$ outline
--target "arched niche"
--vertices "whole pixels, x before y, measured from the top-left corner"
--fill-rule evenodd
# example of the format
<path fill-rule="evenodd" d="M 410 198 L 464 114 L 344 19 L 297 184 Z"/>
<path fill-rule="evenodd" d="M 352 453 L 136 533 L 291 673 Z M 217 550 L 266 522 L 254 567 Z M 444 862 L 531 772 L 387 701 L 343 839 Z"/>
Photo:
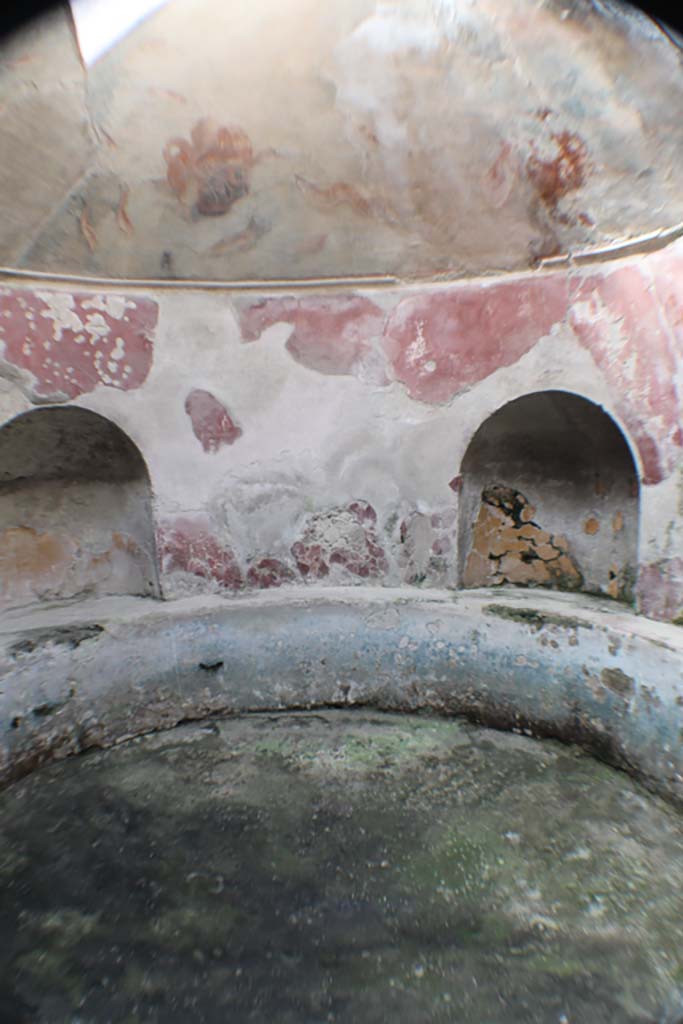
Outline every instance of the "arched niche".
<path fill-rule="evenodd" d="M 576 394 L 554 390 L 529 394 L 504 405 L 480 426 L 468 448 L 461 467 L 462 485 L 459 524 L 459 573 L 461 585 L 468 587 L 500 585 L 537 586 L 602 594 L 631 603 L 636 579 L 639 506 L 638 472 L 629 445 L 615 421 L 599 406 Z"/>
<path fill-rule="evenodd" d="M 146 465 L 137 447 L 118 426 L 98 414 L 76 407 L 39 408 L 16 417 L 0 429 L 0 606 L 14 607 L 41 600 L 66 599 L 83 595 L 125 594 L 159 596 L 150 483 Z"/>

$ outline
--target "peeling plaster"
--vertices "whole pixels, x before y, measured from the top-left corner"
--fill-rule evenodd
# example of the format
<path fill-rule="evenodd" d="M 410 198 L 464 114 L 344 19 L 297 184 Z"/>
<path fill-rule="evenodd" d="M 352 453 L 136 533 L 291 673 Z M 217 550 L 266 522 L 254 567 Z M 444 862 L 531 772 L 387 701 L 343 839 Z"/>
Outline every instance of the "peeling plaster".
<path fill-rule="evenodd" d="M 152 364 L 154 334 L 158 319 L 158 304 L 151 299 L 103 296 L 42 290 L 36 291 L 0 288 L 0 351 L 8 364 L 33 375 L 32 396 L 34 401 L 71 399 L 91 391 L 100 383 L 126 391 L 144 385 Z"/>
<path fill-rule="evenodd" d="M 237 586 L 250 588 L 313 578 L 354 584 L 368 578 L 423 587 L 457 585 L 462 553 L 455 526 L 433 525 L 467 501 L 459 465 L 469 438 L 487 415 L 530 389 L 569 388 L 604 406 L 622 427 L 643 470 L 641 564 L 657 567 L 669 597 L 659 601 L 646 569 L 638 606 L 659 616 L 676 617 L 681 586 L 674 568 L 682 537 L 669 523 L 677 523 L 677 422 L 681 375 L 678 341 L 682 332 L 679 275 L 681 244 L 660 252 L 587 270 L 373 290 L 257 296 L 175 291 L 149 296 L 4 288 L 0 326 L 22 359 L 5 363 L 8 409 L 22 408 L 21 392 L 42 403 L 86 395 L 88 406 L 123 423 L 141 447 L 152 471 L 158 527 L 166 538 L 162 562 L 166 593 Z M 594 556 L 585 544 L 603 545 L 605 553 L 633 530 L 626 497 L 612 508 L 587 507 L 577 520 L 582 555 L 571 552 L 581 573 Z M 616 597 L 638 568 L 610 554 L 599 583 L 602 592 Z M 369 539 L 349 540 L 359 525 L 347 511 L 354 502 L 366 502 L 377 514 Z M 135 323 L 154 324 L 136 334 L 138 377 L 125 376 Z M 503 475 L 498 478 L 535 503 L 538 496 Z M 75 378 L 79 388 L 49 391 L 64 378 Z M 583 529 L 592 517 L 601 524 L 597 535 Z M 542 529 L 553 531 L 545 514 L 537 519 Z M 327 529 L 337 516 L 336 542 Z"/>

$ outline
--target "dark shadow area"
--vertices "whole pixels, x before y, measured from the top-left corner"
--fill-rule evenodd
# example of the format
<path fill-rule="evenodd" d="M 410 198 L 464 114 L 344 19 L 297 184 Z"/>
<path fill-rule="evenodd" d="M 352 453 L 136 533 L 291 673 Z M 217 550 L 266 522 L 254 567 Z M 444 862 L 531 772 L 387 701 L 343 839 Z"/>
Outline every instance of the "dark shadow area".
<path fill-rule="evenodd" d="M 0 9 L 0 37 L 9 35 L 42 16 L 58 10 L 68 9 L 68 4 L 46 0 L 15 0 L 14 4 L 11 0 Z"/>
<path fill-rule="evenodd" d="M 0 486 L 31 478 L 35 480 L 83 480 L 125 483 L 147 478 L 147 469 L 138 448 L 119 427 L 104 417 L 84 409 L 66 406 L 40 409 L 20 415 L 0 429 Z"/>

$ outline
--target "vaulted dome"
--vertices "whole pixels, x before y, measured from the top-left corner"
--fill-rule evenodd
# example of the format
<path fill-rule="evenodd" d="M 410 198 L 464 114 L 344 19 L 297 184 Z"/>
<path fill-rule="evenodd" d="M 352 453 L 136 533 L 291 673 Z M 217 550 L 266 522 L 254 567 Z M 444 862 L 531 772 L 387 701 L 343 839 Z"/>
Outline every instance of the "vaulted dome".
<path fill-rule="evenodd" d="M 0 73 L 0 133 L 3 139 L 0 199 L 0 264 L 34 270 L 129 278 L 186 278 L 224 281 L 387 275 L 401 278 L 470 275 L 528 267 L 544 257 L 656 231 L 683 222 L 683 71 L 678 46 L 642 14 L 621 4 L 573 0 L 421 0 L 253 1 L 247 5 L 219 0 L 172 0 L 85 70 L 67 13 L 47 19 L 6 43 Z"/>

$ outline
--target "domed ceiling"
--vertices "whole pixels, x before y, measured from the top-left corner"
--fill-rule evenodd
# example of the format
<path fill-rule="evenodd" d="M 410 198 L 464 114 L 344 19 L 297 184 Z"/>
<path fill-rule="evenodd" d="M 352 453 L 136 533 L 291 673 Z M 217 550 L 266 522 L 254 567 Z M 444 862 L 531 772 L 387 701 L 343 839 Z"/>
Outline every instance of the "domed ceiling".
<path fill-rule="evenodd" d="M 178 278 L 229 281 L 385 275 L 401 278 L 471 275 L 530 267 L 543 257 L 635 236 L 683 222 L 683 70 L 681 50 L 645 16 L 620 4 L 583 0 L 285 0 L 172 0 L 86 70 L 81 62 L 68 12 L 56 14 L 5 43 L 0 63 L 0 264 L 32 270 L 125 278 Z"/>

